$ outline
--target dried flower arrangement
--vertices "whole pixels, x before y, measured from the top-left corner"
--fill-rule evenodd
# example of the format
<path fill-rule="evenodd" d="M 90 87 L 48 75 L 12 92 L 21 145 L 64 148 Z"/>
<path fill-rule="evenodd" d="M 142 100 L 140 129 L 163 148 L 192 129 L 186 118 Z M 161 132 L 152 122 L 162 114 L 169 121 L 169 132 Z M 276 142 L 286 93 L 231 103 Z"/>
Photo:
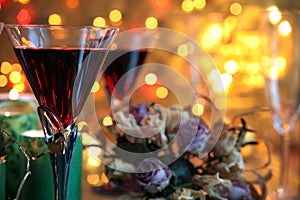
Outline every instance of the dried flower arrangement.
<path fill-rule="evenodd" d="M 113 121 L 113 125 L 108 127 L 102 127 L 106 134 L 112 134 L 116 135 L 116 148 L 113 149 L 114 153 L 109 155 L 111 162 L 109 166 L 106 166 L 106 174 L 110 180 L 109 183 L 97 189 L 100 193 L 106 190 L 113 190 L 128 194 L 119 198 L 122 199 L 182 199 L 186 200 L 193 199 L 230 199 L 234 200 L 241 199 L 265 199 L 266 195 L 265 181 L 269 178 L 261 176 L 255 169 L 251 172 L 256 175 L 256 181 L 249 182 L 244 176 L 245 168 L 242 154 L 240 152 L 243 147 L 249 145 L 256 145 L 257 141 L 246 141 L 245 138 L 247 134 L 254 131 L 248 128 L 245 120 L 241 117 L 239 125 L 225 124 L 222 133 L 212 149 L 206 151 L 206 146 L 211 140 L 212 136 L 211 132 L 205 122 L 202 118 L 194 115 L 187 109 L 182 110 L 176 106 L 165 108 L 156 104 L 141 103 L 133 106 L 126 110 L 119 110 L 112 115 Z M 132 163 L 134 158 L 123 157 L 122 159 L 117 158 L 113 159 L 114 155 L 121 154 L 120 149 L 131 152 L 138 153 L 146 153 L 153 152 L 167 146 L 168 153 L 162 154 L 158 154 L 154 157 L 148 157 L 138 163 Z M 170 159 L 174 155 L 173 161 L 168 164 L 165 163 L 166 158 Z M 126 173 L 126 169 L 136 172 L 134 173 Z M 267 167 L 269 163 L 266 163 L 263 167 Z M 140 137 L 144 134 L 148 137 Z M 182 154 L 177 150 L 182 150 Z"/>

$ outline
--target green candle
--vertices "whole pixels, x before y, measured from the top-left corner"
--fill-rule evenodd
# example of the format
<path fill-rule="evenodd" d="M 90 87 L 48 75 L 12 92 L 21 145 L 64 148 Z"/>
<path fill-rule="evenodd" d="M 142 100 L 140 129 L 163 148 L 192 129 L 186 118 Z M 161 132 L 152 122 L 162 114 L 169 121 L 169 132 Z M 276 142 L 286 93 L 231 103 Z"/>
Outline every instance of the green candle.
<path fill-rule="evenodd" d="M 49 154 L 46 154 L 36 160 L 30 162 L 31 174 L 26 181 L 22 190 L 20 198 L 22 200 L 53 200 L 54 192 L 54 186 L 52 169 Z M 68 200 L 81 200 L 81 189 L 82 159 L 82 149 L 81 138 L 77 138 L 76 145 L 74 151 L 70 172 L 68 188 Z M 34 156 L 39 155 L 47 150 L 47 146 L 44 141 L 44 134 L 42 130 L 31 130 L 25 132 L 21 134 L 21 143 L 30 154 Z M 25 175 L 26 171 L 26 160 L 24 156 L 21 156 L 21 174 Z"/>
<path fill-rule="evenodd" d="M 36 105 L 35 101 L 31 100 L 2 100 L 0 103 L 0 127 L 3 129 L 19 142 L 20 140 L 20 134 L 25 131 L 33 129 L 38 129 L 39 123 L 38 116 L 36 110 Z M 19 186 L 21 179 L 19 172 L 20 172 L 19 167 L 19 156 L 20 150 L 16 144 L 12 144 L 5 150 L 6 156 L 6 189 L 7 195 L 6 193 L 7 198 L 11 199 L 15 198 L 17 190 Z"/>
<path fill-rule="evenodd" d="M 5 184 L 6 178 L 5 180 L 6 174 L 6 161 L 5 156 L 1 156 L 3 157 L 0 157 L 0 199 L 3 200 L 4 200 L 6 195 L 5 188 L 6 182 Z"/>

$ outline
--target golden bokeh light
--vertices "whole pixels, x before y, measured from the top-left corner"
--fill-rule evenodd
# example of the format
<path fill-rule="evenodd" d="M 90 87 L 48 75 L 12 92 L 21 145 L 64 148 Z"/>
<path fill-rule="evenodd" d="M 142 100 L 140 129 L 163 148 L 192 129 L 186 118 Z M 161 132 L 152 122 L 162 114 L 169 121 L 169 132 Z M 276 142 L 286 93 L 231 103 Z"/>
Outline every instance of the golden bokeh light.
<path fill-rule="evenodd" d="M 52 14 L 48 17 L 48 23 L 51 25 L 61 25 L 62 23 L 62 19 L 60 15 L 58 14 L 54 14 L 56 13 Z"/>
<path fill-rule="evenodd" d="M 102 17 L 96 17 L 95 19 L 94 17 L 93 24 L 95 26 L 100 26 L 101 27 L 106 26 L 106 20 Z"/>
<path fill-rule="evenodd" d="M 105 173 L 103 172 L 101 175 L 101 179 L 103 183 L 109 183 L 109 180 Z"/>
<path fill-rule="evenodd" d="M 113 125 L 113 122 L 111 117 L 109 116 L 105 116 L 107 117 L 104 117 L 102 122 L 104 126 L 109 126 Z"/>
<path fill-rule="evenodd" d="M 194 7 L 197 9 L 203 9 L 206 5 L 206 0 L 194 0 Z"/>
<path fill-rule="evenodd" d="M 14 71 L 10 73 L 9 78 L 10 82 L 11 82 L 15 84 L 20 82 L 21 80 L 21 73 L 17 71 Z"/>
<path fill-rule="evenodd" d="M 163 99 L 167 97 L 168 95 L 168 89 L 164 87 L 160 86 L 162 87 L 158 87 L 156 90 L 156 96 L 161 99 Z"/>
<path fill-rule="evenodd" d="M 19 93 L 24 92 L 25 88 L 25 84 L 23 83 L 19 83 L 14 85 L 13 84 L 13 88 L 17 90 Z"/>
<path fill-rule="evenodd" d="M 99 175 L 97 174 L 89 174 L 87 177 L 87 182 L 91 185 L 97 185 L 99 183 L 100 179 Z"/>
<path fill-rule="evenodd" d="M 240 15 L 242 13 L 242 9 L 243 9 L 241 4 L 239 3 L 232 3 L 230 6 L 230 12 L 234 15 Z"/>
<path fill-rule="evenodd" d="M 19 63 L 15 63 L 11 65 L 11 70 L 9 71 L 16 71 L 21 72 L 22 70 L 22 68 L 20 64 Z"/>
<path fill-rule="evenodd" d="M 100 159 L 95 157 L 96 156 L 88 156 L 88 161 L 87 161 L 90 166 L 94 167 L 98 167 L 102 164 L 101 163 Z"/>
<path fill-rule="evenodd" d="M 275 61 L 271 67 L 271 64 L 265 61 L 264 65 L 267 66 L 265 70 L 266 73 L 265 73 L 269 78 L 274 79 L 272 78 L 276 79 L 282 75 L 284 74 L 286 68 L 287 62 L 286 64 L 286 59 L 283 57 L 277 57 Z"/>
<path fill-rule="evenodd" d="M 145 26 L 149 29 L 153 29 L 157 28 L 158 24 L 158 20 L 154 17 L 148 17 L 145 22 Z"/>
<path fill-rule="evenodd" d="M 5 87 L 6 86 L 8 81 L 6 76 L 4 75 L 0 75 L 0 87 Z"/>
<path fill-rule="evenodd" d="M 189 0 L 184 0 L 181 5 L 183 11 L 188 12 L 189 12 L 193 11 L 194 7 L 195 7 L 194 2 L 195 1 Z"/>
<path fill-rule="evenodd" d="M 148 73 L 147 75 L 146 73 L 145 79 L 145 83 L 148 85 L 153 85 L 157 83 L 157 75 L 153 73 Z"/>
<path fill-rule="evenodd" d="M 260 63 L 258 62 L 251 62 L 253 63 L 249 63 L 245 64 L 244 69 L 249 75 L 255 75 L 260 73 Z"/>
<path fill-rule="evenodd" d="M 8 74 L 11 70 L 12 67 L 10 63 L 5 61 L 1 63 L 1 68 L 0 69 L 1 73 L 6 74 Z"/>
<path fill-rule="evenodd" d="M 285 36 L 289 35 L 291 33 L 292 29 L 290 23 L 288 21 L 284 21 L 280 23 L 278 27 L 278 32 L 281 34 L 279 35 Z"/>
<path fill-rule="evenodd" d="M 188 56 L 189 52 L 188 51 L 188 46 L 186 44 L 183 44 L 179 45 L 179 46 L 177 50 L 177 52 L 180 56 L 184 57 Z"/>
<path fill-rule="evenodd" d="M 198 103 L 196 105 L 195 103 L 192 107 L 192 113 L 196 116 L 201 116 L 204 112 L 204 106 L 202 104 Z"/>
<path fill-rule="evenodd" d="M 225 18 L 224 23 L 225 26 L 230 28 L 231 30 L 234 29 L 237 25 L 238 21 L 236 17 L 234 16 L 229 16 Z"/>
<path fill-rule="evenodd" d="M 26 5 L 26 4 L 30 3 L 30 0 L 18 0 L 20 4 Z"/>
<path fill-rule="evenodd" d="M 83 129 L 87 124 L 88 126 L 87 122 L 83 121 L 79 121 L 77 124 L 78 128 L 78 131 L 84 130 Z"/>
<path fill-rule="evenodd" d="M 109 15 L 109 19 L 113 22 L 116 22 L 114 23 L 121 21 L 122 19 L 122 14 L 119 10 L 115 9 L 111 11 L 110 11 Z"/>
<path fill-rule="evenodd" d="M 82 143 L 85 145 L 95 145 L 95 146 L 99 145 L 99 141 L 98 141 L 90 135 L 88 133 L 84 132 L 80 133 L 82 134 Z"/>
<path fill-rule="evenodd" d="M 92 93 L 95 93 L 99 91 L 100 87 L 100 85 L 98 81 L 95 81 L 91 90 Z"/>
<path fill-rule="evenodd" d="M 232 74 L 234 74 L 238 72 L 239 68 L 239 64 L 234 60 L 229 60 L 225 62 L 224 65 L 224 70 L 229 73 Z"/>
<path fill-rule="evenodd" d="M 222 25 L 218 23 L 213 23 L 209 25 L 207 29 L 204 33 L 201 39 L 201 43 L 203 47 L 209 49 L 213 47 L 217 44 L 221 43 L 223 35 L 223 32 Z"/>

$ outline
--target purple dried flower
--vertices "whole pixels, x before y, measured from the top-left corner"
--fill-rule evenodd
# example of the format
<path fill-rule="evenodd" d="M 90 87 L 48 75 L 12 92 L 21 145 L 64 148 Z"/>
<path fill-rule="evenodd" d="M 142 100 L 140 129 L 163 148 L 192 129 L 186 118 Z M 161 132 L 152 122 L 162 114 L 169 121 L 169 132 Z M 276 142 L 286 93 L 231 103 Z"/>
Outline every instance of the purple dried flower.
<path fill-rule="evenodd" d="M 246 200 L 251 199 L 251 192 L 250 188 L 248 184 L 238 183 L 237 182 L 233 182 L 233 186 L 229 189 L 228 193 L 227 198 L 233 200 Z"/>
<path fill-rule="evenodd" d="M 191 153 L 193 153 L 197 154 L 201 152 L 210 138 L 211 137 L 209 129 L 203 120 L 199 118 L 191 118 L 180 123 L 177 133 L 177 142 L 179 149 L 185 150 Z"/>
<path fill-rule="evenodd" d="M 173 174 L 171 170 L 159 160 L 155 158 L 149 158 L 145 159 L 140 163 L 138 167 L 137 172 L 141 172 L 136 174 L 137 182 L 139 186 L 140 186 L 148 192 L 151 193 L 156 193 L 161 191 L 168 186 L 171 178 Z"/>
<path fill-rule="evenodd" d="M 133 115 L 138 125 L 140 125 L 140 124 L 142 120 L 143 119 L 147 116 L 149 116 L 149 104 L 147 103 L 143 103 L 135 105 L 134 105 L 129 108 L 129 113 Z"/>

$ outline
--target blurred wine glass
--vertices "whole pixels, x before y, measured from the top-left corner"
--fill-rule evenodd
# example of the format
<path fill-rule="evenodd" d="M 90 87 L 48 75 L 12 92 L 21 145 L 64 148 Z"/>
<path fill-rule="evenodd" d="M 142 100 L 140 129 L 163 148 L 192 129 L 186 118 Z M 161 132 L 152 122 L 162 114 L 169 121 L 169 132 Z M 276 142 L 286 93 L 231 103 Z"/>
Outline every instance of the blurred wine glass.
<path fill-rule="evenodd" d="M 266 10 L 263 17 L 262 30 L 263 45 L 262 46 L 263 53 L 262 62 L 263 71 L 265 79 L 265 92 L 268 103 L 272 110 L 273 126 L 280 135 L 280 173 L 279 184 L 276 191 L 276 199 L 290 199 L 289 184 L 288 176 L 289 172 L 290 135 L 294 128 L 294 126 L 299 114 L 299 107 L 300 101 L 299 97 L 300 85 L 300 12 L 296 11 L 280 11 L 277 9 Z"/>

